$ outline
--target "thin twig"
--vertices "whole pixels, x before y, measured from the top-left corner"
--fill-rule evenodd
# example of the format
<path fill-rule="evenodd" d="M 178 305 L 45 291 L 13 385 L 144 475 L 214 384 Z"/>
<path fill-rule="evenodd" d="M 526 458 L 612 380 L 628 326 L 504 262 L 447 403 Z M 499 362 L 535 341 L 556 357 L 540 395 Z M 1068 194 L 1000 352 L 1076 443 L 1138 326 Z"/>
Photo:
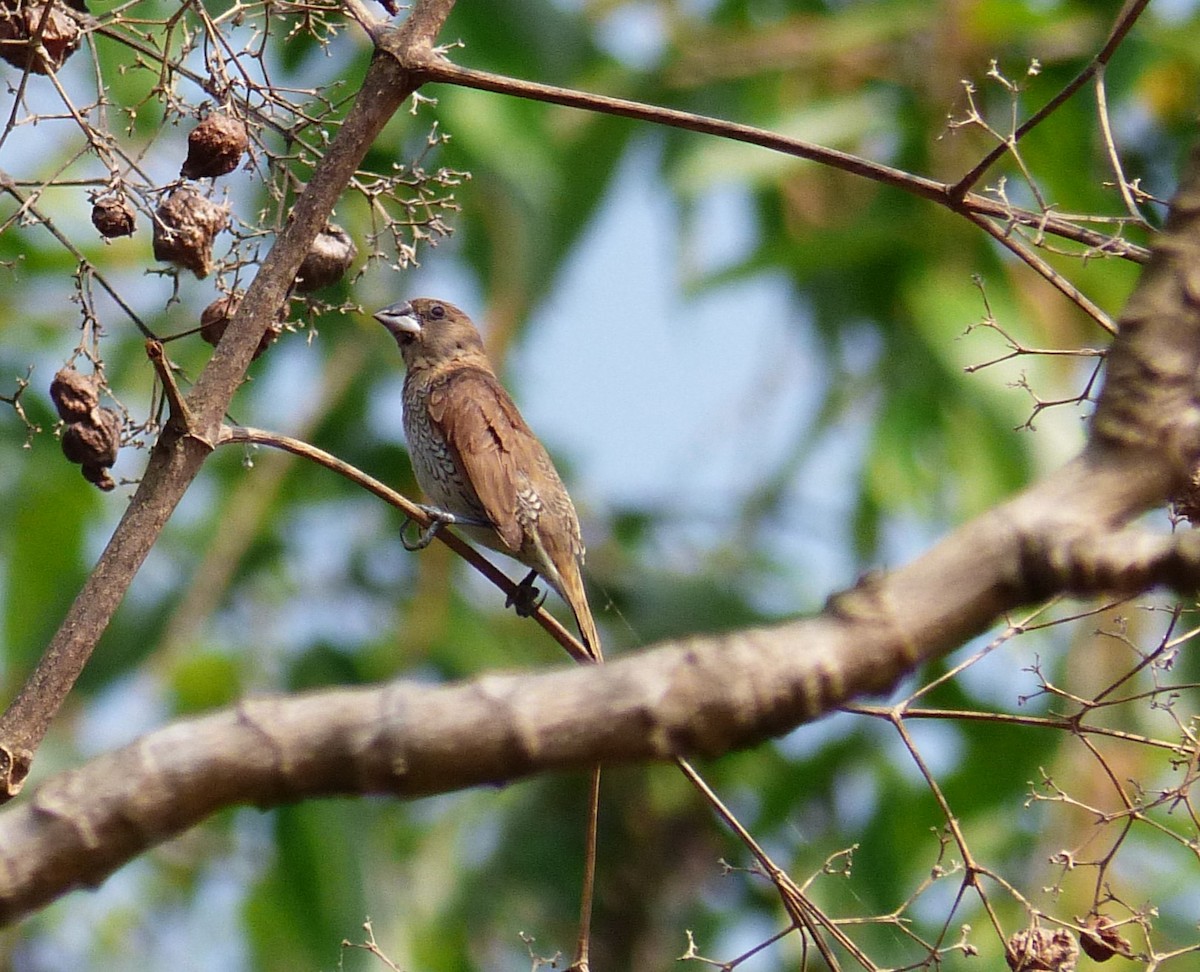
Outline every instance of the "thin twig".
<path fill-rule="evenodd" d="M 1008 231 L 1003 230 L 990 218 L 971 213 L 966 217 L 1014 254 L 1096 322 L 1103 329 L 1112 335 L 1116 335 L 1117 329 L 1111 318 L 1069 280 L 1052 267 L 1048 262 Z"/>
<path fill-rule="evenodd" d="M 1107 64 L 1148 4 L 1150 0 L 1126 0 L 1104 45 L 1087 67 L 1017 129 L 1010 138 L 1003 141 L 993 149 L 974 167 L 949 189 L 952 198 L 966 200 L 970 194 L 970 189 L 978 183 L 986 171 L 1029 132 L 1047 118 L 1088 82 L 1093 75 Z"/>
<path fill-rule="evenodd" d="M 346 478 L 398 509 L 407 517 L 423 526 L 429 526 L 433 519 L 417 504 L 350 464 L 310 444 L 287 436 L 251 427 L 226 425 L 221 427 L 216 445 L 251 444 L 281 449 L 322 466 Z M 507 598 L 516 592 L 517 585 L 471 546 L 447 529 L 441 529 L 434 535 L 501 590 Z M 541 607 L 531 616 L 576 660 L 582 662 L 592 660 L 577 639 L 556 619 Z"/>
<path fill-rule="evenodd" d="M 1108 108 L 1106 87 L 1104 82 L 1105 74 L 1104 68 L 1100 66 L 1095 73 L 1094 85 L 1097 111 L 1101 137 L 1113 171 L 1116 185 L 1130 215 L 1144 225 L 1146 221 L 1135 200 L 1125 177 L 1122 165 L 1112 132 Z"/>
<path fill-rule="evenodd" d="M 974 214 L 1022 224 L 1136 263 L 1147 263 L 1150 254 L 1147 248 L 1079 226 L 1055 214 L 1031 212 L 972 192 L 956 197 L 955 186 L 833 149 L 742 124 L 644 103 L 507 77 L 463 67 L 440 57 L 431 57 L 419 70 L 425 80 L 447 83 L 644 121 L 748 143 L 791 156 L 817 162 L 901 190 L 936 203 L 962 215 Z"/>

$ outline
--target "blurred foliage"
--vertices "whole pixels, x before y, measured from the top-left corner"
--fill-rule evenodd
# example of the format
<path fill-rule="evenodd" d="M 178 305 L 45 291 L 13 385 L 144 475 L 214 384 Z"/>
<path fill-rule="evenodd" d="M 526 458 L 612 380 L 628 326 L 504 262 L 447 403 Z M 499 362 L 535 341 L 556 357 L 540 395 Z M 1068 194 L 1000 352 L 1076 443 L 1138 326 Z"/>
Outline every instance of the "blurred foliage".
<path fill-rule="evenodd" d="M 415 495 L 399 429 L 398 355 L 361 313 L 428 280 L 460 280 L 498 358 L 529 342 L 536 311 L 570 298 L 565 279 L 639 159 L 667 209 L 681 315 L 750 280 L 783 280 L 795 330 L 814 351 L 820 387 L 780 461 L 758 454 L 754 416 L 738 417 L 748 491 L 713 497 L 718 513 L 699 525 L 660 497 L 597 503 L 585 517 L 595 605 L 612 651 L 691 632 L 728 630 L 819 607 L 827 588 L 807 574 L 852 579 L 852 570 L 895 563 L 954 522 L 985 509 L 1079 446 L 1092 360 L 1026 355 L 982 371 L 964 371 L 1008 351 L 984 311 L 1026 348 L 1102 347 L 1107 337 L 1089 318 L 969 223 L 895 190 L 750 146 L 443 86 L 391 124 L 366 163 L 384 178 L 394 163 L 449 177 L 423 185 L 446 200 L 446 228 L 413 238 L 417 262 L 397 282 L 384 246 L 349 279 L 291 308 L 291 328 L 254 367 L 232 418 L 300 435 Z M 4 936 L 13 968 L 379 968 L 365 952 L 338 950 L 369 915 L 378 944 L 402 969 L 510 969 L 572 946 L 587 781 L 571 776 L 405 805 L 383 800 L 317 802 L 270 812 L 234 811 L 123 870 L 94 895 L 73 894 Z M 163 721 L 254 693 L 410 677 L 433 681 L 559 662 L 549 642 L 437 549 L 412 557 L 399 544 L 399 518 L 324 471 L 276 454 L 216 455 L 157 545 L 36 767 L 34 777 L 116 745 Z M 979 126 L 961 127 L 967 78 L 988 121 L 1002 134 L 1054 95 L 1097 51 L 1120 5 L 1092 0 L 722 0 L 701 4 L 505 0 L 458 4 L 443 35 L 461 64 L 738 120 L 944 180 L 958 178 L 995 143 Z M 16 111 L 0 151 L 0 167 L 41 214 L 22 219 L 11 195 L 0 202 L 0 394 L 19 397 L 33 430 L 10 407 L 0 412 L 0 632 L 6 693 L 12 696 L 76 593 L 136 481 L 145 453 L 128 444 L 115 470 L 125 483 L 103 496 L 62 459 L 46 386 L 73 351 L 102 361 L 112 395 L 128 410 L 127 436 L 144 439 L 157 402 L 141 334 L 79 265 L 90 260 L 154 334 L 184 333 L 221 289 L 245 285 L 261 237 L 279 223 L 326 135 L 320 126 L 264 125 L 250 165 L 224 182 L 241 225 L 231 267 L 207 282 L 163 275 L 151 259 L 146 211 L 133 238 L 101 242 L 88 221 L 89 196 L 108 182 L 46 78 L 30 76 Z M 883 914 L 898 908 L 939 867 L 944 817 L 909 753 L 882 720 L 844 715 L 702 768 L 753 834 L 832 914 Z M 603 798 L 594 969 L 665 969 L 694 935 L 701 952 L 728 960 L 785 927 L 777 900 L 746 854 L 669 766 L 611 770 Z M 1042 802 L 1021 810 L 1042 769 L 1090 764 L 1074 736 L 1007 723 L 954 720 L 913 728 L 946 800 L 986 864 L 1048 911 L 1084 914 L 1091 870 L 1054 898 L 1050 853 L 1083 840 Z M 1176 2 L 1145 13 L 1105 75 L 1116 140 L 1128 176 L 1165 199 L 1200 109 L 1196 5 Z M 183 74 L 166 104 L 127 44 L 103 33 L 59 74 L 64 88 L 83 101 L 97 71 L 107 94 L 104 123 L 156 186 L 174 180 L 194 114 L 214 101 Z M 370 53 L 360 31 L 333 8 L 279 6 L 261 62 L 281 101 L 260 106 L 275 124 L 293 103 L 333 127 Z M 1023 158 L 1055 211 L 1121 214 L 1088 88 L 1021 144 Z M 1013 639 L 988 659 L 987 677 L 953 679 L 924 701 L 945 708 L 1045 713 L 1031 665 L 1062 679 L 1104 639 L 1056 627 Z M 910 930 L 883 922 L 861 941 L 896 965 L 921 959 L 911 934 L 949 946 L 970 923 L 992 969 L 1001 955 L 975 898 L 952 914 L 949 876 L 904 911 Z M 1041 255 L 1114 316 L 1137 276 L 1131 265 L 1045 251 Z M 1191 942 L 1194 894 L 1167 900 L 1154 924 L 1162 944 Z M 1132 908 L 1155 898 L 1163 868 L 1122 867 L 1109 875 Z M 380 228 L 364 194 L 348 193 L 336 217 L 361 244 Z M 733 229 L 711 218 L 713 200 L 736 198 L 745 244 L 716 260 L 705 254 Z M 174 4 L 92 2 L 100 18 L 157 21 L 178 12 Z M 624 284 L 629 266 L 608 266 L 613 309 L 631 315 L 656 301 Z M 187 382 L 210 352 L 195 335 L 167 345 Z M 1121 765 L 1128 778 L 1171 776 L 1162 756 L 1132 748 Z M 1029 205 L 1016 165 L 1005 159 L 986 174 L 986 185 Z M 798 968 L 794 935 L 739 968 Z M 1010 931 L 1025 920 L 1013 898 L 996 892 L 998 916 Z M 1020 433 L 1034 397 L 1068 402 Z M 1196 878 L 1179 845 L 1164 837 L 1154 853 Z M 580 416 L 577 450 L 585 451 L 591 423 L 636 420 L 614 413 Z M 1144 618 L 1121 630 L 1152 645 L 1162 631 Z M 207 5 L 207 17 L 235 29 L 232 6 Z M 757 326 L 750 315 L 728 322 L 731 342 Z M 794 544 L 779 542 L 798 522 L 819 527 Z M 841 876 L 838 853 L 854 844 L 852 877 Z M 993 58 L 1018 95 L 986 76 Z M 12 107 L 21 73 L 4 67 Z M 48 219 L 76 246 L 71 252 L 46 230 Z M 829 528 L 826 509 L 845 510 L 846 523 Z M 615 402 L 629 379 L 609 374 Z M 975 967 L 952 952 L 942 968 Z M 906 693 L 944 672 L 918 673 Z M 203 78 L 203 51 L 186 61 Z M 84 305 L 99 316 L 84 332 Z"/>

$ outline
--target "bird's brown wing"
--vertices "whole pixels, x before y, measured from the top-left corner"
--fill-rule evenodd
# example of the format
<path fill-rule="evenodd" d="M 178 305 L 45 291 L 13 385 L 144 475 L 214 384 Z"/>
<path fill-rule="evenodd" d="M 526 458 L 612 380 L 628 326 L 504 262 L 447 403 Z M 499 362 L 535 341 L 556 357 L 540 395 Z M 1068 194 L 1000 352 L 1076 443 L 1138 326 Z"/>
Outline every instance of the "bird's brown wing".
<path fill-rule="evenodd" d="M 564 597 L 575 615 L 587 653 L 594 661 L 601 658 L 600 641 L 581 577 L 583 546 L 575 511 L 548 454 L 523 419 L 508 394 L 489 370 L 459 365 L 435 379 L 428 398 L 428 412 L 501 539 L 516 558 L 533 567 Z"/>
<path fill-rule="evenodd" d="M 446 373 L 431 389 L 428 406 L 431 419 L 438 426 L 501 539 L 515 553 L 521 551 L 524 540 L 524 528 L 518 516 L 520 469 L 536 458 L 530 452 L 542 448 L 523 419 L 510 397 L 493 374 L 476 368 L 462 367 Z"/>

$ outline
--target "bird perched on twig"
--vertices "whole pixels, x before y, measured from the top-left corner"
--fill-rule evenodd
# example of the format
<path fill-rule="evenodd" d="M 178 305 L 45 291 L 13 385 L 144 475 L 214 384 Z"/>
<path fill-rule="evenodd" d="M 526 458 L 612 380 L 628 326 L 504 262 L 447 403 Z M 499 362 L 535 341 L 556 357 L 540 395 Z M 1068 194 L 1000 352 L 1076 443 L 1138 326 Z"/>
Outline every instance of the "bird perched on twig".
<path fill-rule="evenodd" d="M 404 425 L 416 481 L 437 510 L 451 514 L 444 522 L 467 522 L 462 531 L 476 541 L 516 559 L 532 569 L 519 586 L 532 595 L 532 580 L 539 574 L 561 595 L 573 612 L 588 655 L 597 662 L 601 657 L 600 641 L 580 575 L 585 553 L 575 508 L 544 446 L 534 435 L 498 379 L 486 355 L 480 334 L 468 316 L 450 303 L 425 297 L 391 304 L 374 315 L 396 339 L 407 368 L 403 391 Z"/>

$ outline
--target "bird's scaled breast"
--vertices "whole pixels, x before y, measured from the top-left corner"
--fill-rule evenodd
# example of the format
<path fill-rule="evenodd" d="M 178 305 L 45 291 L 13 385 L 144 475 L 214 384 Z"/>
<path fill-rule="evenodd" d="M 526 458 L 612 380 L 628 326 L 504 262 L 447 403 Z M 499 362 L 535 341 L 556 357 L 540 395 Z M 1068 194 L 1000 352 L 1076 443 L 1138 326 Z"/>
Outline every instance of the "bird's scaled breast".
<path fill-rule="evenodd" d="M 483 517 L 484 512 L 472 488 L 465 483 L 447 441 L 429 415 L 427 404 L 427 395 L 420 387 L 412 387 L 406 382 L 404 393 L 404 409 L 403 422 L 413 469 L 418 485 L 434 505 L 453 513 Z"/>

